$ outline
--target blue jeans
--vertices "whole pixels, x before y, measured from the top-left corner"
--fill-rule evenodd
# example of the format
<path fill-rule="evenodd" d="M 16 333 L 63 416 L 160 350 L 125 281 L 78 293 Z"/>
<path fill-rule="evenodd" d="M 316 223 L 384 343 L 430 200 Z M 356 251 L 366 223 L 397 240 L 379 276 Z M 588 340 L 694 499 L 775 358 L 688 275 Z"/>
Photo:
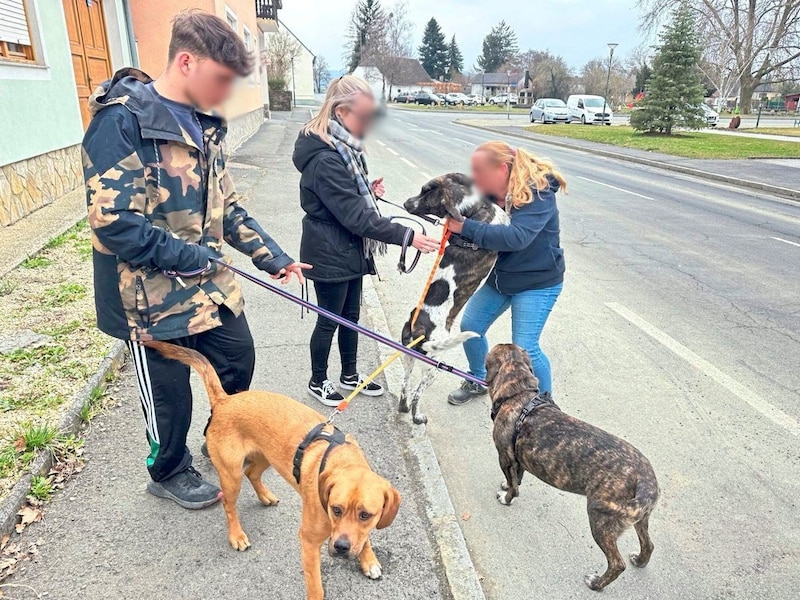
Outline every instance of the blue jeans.
<path fill-rule="evenodd" d="M 535 374 L 539 381 L 539 389 L 543 392 L 553 392 L 550 361 L 540 348 L 539 340 L 548 317 L 562 289 L 563 284 L 543 289 L 530 290 L 511 295 L 504 295 L 488 284 L 484 284 L 467 303 L 461 323 L 461 330 L 476 332 L 481 336 L 464 342 L 464 348 L 472 374 L 482 379 L 486 377 L 485 361 L 489 350 L 486 333 L 491 325 L 510 307 L 512 311 L 512 341 L 527 351 L 531 359 Z"/>

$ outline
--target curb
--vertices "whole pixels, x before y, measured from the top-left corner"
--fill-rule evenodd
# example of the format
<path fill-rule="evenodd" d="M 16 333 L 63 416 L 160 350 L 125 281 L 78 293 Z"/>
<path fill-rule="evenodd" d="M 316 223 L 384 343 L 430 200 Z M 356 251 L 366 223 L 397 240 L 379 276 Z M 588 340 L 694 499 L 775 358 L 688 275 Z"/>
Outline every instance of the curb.
<path fill-rule="evenodd" d="M 643 165 L 688 175 L 711 181 L 713 183 L 723 183 L 746 189 L 768 193 L 800 203 L 800 191 L 742 179 L 725 175 L 721 175 L 694 168 L 620 153 L 608 150 L 582 147 L 538 134 L 525 135 L 520 133 L 503 131 L 497 128 L 488 127 L 464 122 L 457 119 L 452 122 L 458 125 L 491 132 L 526 140 L 530 142 L 538 142 L 569 149 L 585 153 Z"/>
<path fill-rule="evenodd" d="M 83 424 L 80 413 L 84 404 L 91 394 L 94 388 L 103 386 L 107 376 L 118 369 L 123 364 L 126 345 L 124 341 L 118 339 L 103 359 L 96 371 L 79 391 L 73 397 L 59 424 L 59 433 L 74 434 L 80 430 Z M 17 512 L 25 503 L 33 477 L 44 475 L 49 471 L 53 463 L 52 453 L 42 449 L 34 459 L 25 473 L 15 485 L 0 506 L 0 536 L 13 533 L 17 520 Z"/>
<path fill-rule="evenodd" d="M 411 424 L 410 419 L 398 415 L 393 424 L 401 428 L 409 439 L 408 453 L 420 475 L 419 481 L 422 487 L 426 503 L 426 514 L 431 524 L 431 532 L 443 565 L 448 588 L 453 600 L 486 600 L 478 575 L 471 558 L 432 444 L 425 431 L 425 427 Z M 363 306 L 366 310 L 367 317 L 377 331 L 389 332 L 388 321 L 371 276 L 365 279 Z M 399 362 L 394 362 L 384 372 L 388 391 L 399 390 L 402 384 L 403 372 Z M 379 345 L 380 362 L 386 360 L 395 351 Z"/>

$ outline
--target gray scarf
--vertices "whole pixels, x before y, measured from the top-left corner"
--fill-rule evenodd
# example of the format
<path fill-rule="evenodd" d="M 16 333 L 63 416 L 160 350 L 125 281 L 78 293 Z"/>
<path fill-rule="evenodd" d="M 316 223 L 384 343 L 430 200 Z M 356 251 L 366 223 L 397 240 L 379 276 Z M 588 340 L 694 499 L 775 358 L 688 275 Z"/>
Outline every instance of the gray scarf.
<path fill-rule="evenodd" d="M 376 200 L 368 179 L 368 171 L 364 154 L 362 142 L 353 136 L 335 119 L 330 119 L 328 126 L 328 132 L 336 149 L 343 160 L 353 178 L 357 184 L 359 193 L 364 200 L 365 210 L 376 212 L 380 215 Z M 364 237 L 363 242 L 363 250 L 365 258 L 370 259 L 376 254 L 383 255 L 387 253 L 387 245 L 382 242 Z"/>

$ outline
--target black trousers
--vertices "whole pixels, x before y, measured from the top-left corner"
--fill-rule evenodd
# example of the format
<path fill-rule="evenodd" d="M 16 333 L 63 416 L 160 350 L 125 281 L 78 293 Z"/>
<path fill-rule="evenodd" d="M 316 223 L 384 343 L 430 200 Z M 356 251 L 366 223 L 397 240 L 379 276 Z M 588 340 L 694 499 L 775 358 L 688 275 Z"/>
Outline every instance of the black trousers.
<path fill-rule="evenodd" d="M 360 315 L 360 305 L 362 286 L 362 277 L 347 281 L 335 283 L 314 282 L 318 305 L 353 322 L 358 322 Z M 327 379 L 328 361 L 334 334 L 338 325 L 325 317 L 319 316 L 310 343 L 313 381 L 319 383 Z M 342 367 L 342 375 L 351 375 L 357 373 L 358 334 L 349 328 L 339 327 L 338 342 Z"/>
<path fill-rule="evenodd" d="M 192 391 L 190 385 L 190 368 L 178 362 L 166 359 L 157 351 L 129 341 L 129 347 L 136 372 L 138 387 L 146 424 L 146 434 L 150 449 L 147 465 L 151 478 L 155 481 L 162 481 L 192 465 L 192 457 L 186 443 L 192 415 Z M 244 313 L 237 318 L 227 307 L 221 306 L 219 310 L 222 323 L 220 327 L 192 336 L 170 340 L 168 342 L 196 350 L 208 358 L 220 378 L 223 387 L 229 395 L 248 390 L 254 373 L 255 355 L 253 339 Z"/>

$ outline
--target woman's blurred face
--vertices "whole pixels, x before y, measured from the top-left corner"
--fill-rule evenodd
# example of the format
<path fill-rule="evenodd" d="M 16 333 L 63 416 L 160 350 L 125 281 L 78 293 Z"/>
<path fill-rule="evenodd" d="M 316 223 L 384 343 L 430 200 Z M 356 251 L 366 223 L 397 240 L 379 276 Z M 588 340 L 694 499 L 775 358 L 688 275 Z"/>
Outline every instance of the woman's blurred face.
<path fill-rule="evenodd" d="M 349 132 L 354 136 L 358 138 L 364 138 L 371 126 L 375 118 L 376 112 L 376 103 L 373 97 L 367 94 L 359 94 L 350 105 L 337 109 L 337 115 L 340 121 Z"/>
<path fill-rule="evenodd" d="M 471 161 L 471 171 L 474 184 L 480 192 L 486 195 L 491 195 L 501 199 L 505 198 L 507 192 L 509 175 L 507 166 L 504 164 L 495 164 L 487 153 L 479 150 L 473 153 Z"/>

